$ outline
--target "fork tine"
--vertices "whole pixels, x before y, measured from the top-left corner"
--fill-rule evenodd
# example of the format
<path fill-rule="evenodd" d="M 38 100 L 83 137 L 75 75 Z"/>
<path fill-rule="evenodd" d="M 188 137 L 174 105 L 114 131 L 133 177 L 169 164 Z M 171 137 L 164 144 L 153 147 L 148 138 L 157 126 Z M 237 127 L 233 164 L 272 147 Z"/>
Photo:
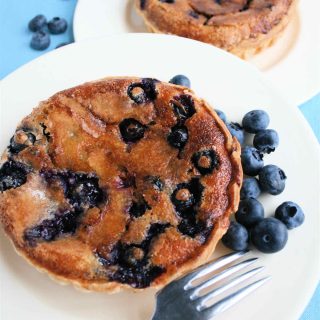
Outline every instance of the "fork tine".
<path fill-rule="evenodd" d="M 216 296 L 233 287 L 255 275 L 264 269 L 266 268 L 264 267 L 258 267 L 254 269 L 253 269 L 238 276 L 233 279 L 225 284 L 219 287 L 200 297 L 199 296 L 199 300 L 200 304 L 197 306 L 197 310 L 200 311 L 205 310 L 203 309 L 208 308 L 204 305 L 211 299 Z"/>
<path fill-rule="evenodd" d="M 240 258 L 249 252 L 248 250 L 244 251 L 241 251 L 228 254 L 223 256 L 218 259 L 213 260 L 199 267 L 192 272 L 181 278 L 177 281 L 183 280 L 188 281 L 184 287 L 185 291 L 193 287 L 191 283 L 196 280 L 222 267 Z"/>
<path fill-rule="evenodd" d="M 250 265 L 255 262 L 258 258 L 252 258 L 241 262 L 228 268 L 217 274 L 212 277 L 204 282 L 196 286 L 192 287 L 194 290 L 190 296 L 192 300 L 196 299 L 199 295 L 200 291 L 227 277 L 236 272 Z"/>
<path fill-rule="evenodd" d="M 239 301 L 271 279 L 271 278 L 272 277 L 268 276 L 252 283 L 252 284 L 248 285 L 232 294 L 231 294 L 218 302 L 201 311 L 200 311 L 205 317 L 205 319 L 210 319 L 228 309 Z"/>

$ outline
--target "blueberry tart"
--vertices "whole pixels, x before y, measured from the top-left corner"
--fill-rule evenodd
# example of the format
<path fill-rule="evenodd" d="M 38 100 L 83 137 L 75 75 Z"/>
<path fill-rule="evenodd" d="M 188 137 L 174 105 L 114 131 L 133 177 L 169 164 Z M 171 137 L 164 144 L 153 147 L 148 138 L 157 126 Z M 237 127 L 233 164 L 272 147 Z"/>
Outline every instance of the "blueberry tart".
<path fill-rule="evenodd" d="M 231 136 L 223 122 L 204 100 L 200 99 L 188 88 L 148 78 L 108 78 L 61 91 L 42 103 L 19 124 L 2 156 L 0 164 L 0 216 L 3 227 L 19 253 L 37 268 L 48 273 L 54 278 L 90 290 L 114 292 L 124 288 L 141 289 L 148 287 L 160 288 L 176 277 L 206 261 L 229 226 L 229 216 L 237 210 L 242 179 L 239 142 Z"/>
<path fill-rule="evenodd" d="M 143 18 L 147 27 L 151 32 L 171 34 L 189 38 L 208 43 L 228 51 L 242 58 L 247 58 L 272 45 L 281 34 L 295 14 L 296 0 L 135 0 L 137 9 Z"/>

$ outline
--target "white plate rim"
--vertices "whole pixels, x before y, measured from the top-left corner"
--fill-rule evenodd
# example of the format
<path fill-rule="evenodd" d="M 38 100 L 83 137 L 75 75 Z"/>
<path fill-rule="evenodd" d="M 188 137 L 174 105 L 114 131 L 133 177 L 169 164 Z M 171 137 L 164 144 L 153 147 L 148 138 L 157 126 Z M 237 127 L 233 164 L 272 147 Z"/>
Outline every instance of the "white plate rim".
<path fill-rule="evenodd" d="M 65 54 L 73 52 L 78 48 L 82 48 L 103 42 L 120 42 L 130 38 L 143 39 L 143 41 L 172 42 L 189 43 L 194 41 L 172 36 L 156 35 L 156 40 L 154 35 L 146 34 L 133 34 L 131 35 L 111 36 L 86 42 L 87 43 L 76 44 L 63 48 L 59 51 L 51 52 L 21 67 L 16 71 L 4 78 L 1 83 L 1 91 L 5 88 L 8 83 L 14 81 L 15 77 L 26 72 L 30 72 L 31 69 L 40 65 L 46 65 L 46 61 L 50 61 L 56 56 L 62 56 Z M 293 112 L 299 119 L 303 127 L 304 132 L 311 144 L 315 146 L 318 159 L 320 159 L 320 154 L 317 141 L 309 126 L 298 110 L 292 110 L 292 107 L 290 112 Z M 318 273 L 314 273 L 313 276 L 314 284 L 308 288 L 303 302 L 302 300 L 299 308 L 301 313 L 308 302 L 317 284 L 317 280 L 320 279 L 320 269 Z M 249 71 L 255 73 L 260 79 L 261 77 L 256 69 L 251 66 L 249 66 L 239 59 L 235 58 L 229 54 L 215 48 L 210 47 L 212 51 L 216 51 L 217 55 L 221 55 L 226 57 L 225 60 L 238 60 L 238 64 L 245 66 Z M 286 104 L 276 90 L 270 88 L 272 88 L 268 81 L 262 80 L 267 87 L 272 91 L 273 91 L 276 97 L 286 105 Z M 209 47 L 208 45 L 198 42 L 198 47 Z M 0 121 L 2 118 L 2 113 L 0 113 Z M 2 106 L 0 110 L 2 112 Z"/>

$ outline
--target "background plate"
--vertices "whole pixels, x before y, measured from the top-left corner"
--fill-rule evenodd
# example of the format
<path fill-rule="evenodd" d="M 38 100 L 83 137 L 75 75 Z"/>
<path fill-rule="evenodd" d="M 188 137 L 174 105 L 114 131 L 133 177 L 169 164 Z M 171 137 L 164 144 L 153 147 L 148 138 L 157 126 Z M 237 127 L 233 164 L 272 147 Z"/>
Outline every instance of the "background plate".
<path fill-rule="evenodd" d="M 320 31 L 318 19 L 318 14 L 320 11 L 320 2 L 312 0 L 302 0 L 299 6 L 299 13 L 288 27 L 283 35 L 275 45 L 267 49 L 249 61 L 254 64 L 261 70 L 265 72 L 267 77 L 279 88 L 288 101 L 295 105 L 298 105 L 306 101 L 320 91 L 320 65 L 319 61 L 320 51 Z M 141 17 L 134 11 L 133 0 L 78 0 L 73 23 L 75 41 L 78 41 L 106 35 L 131 32 L 147 32 Z"/>
<path fill-rule="evenodd" d="M 272 275 L 271 281 L 241 303 L 218 318 L 221 319 L 250 319 L 268 320 L 272 319 L 291 320 L 299 317 L 311 296 L 319 278 L 320 244 L 319 185 L 320 181 L 318 145 L 310 129 L 297 109 L 286 104 L 278 94 L 255 68 L 227 53 L 214 47 L 187 39 L 170 36 L 143 34 L 113 36 L 86 42 L 80 42 L 49 53 L 26 65 L 7 77 L 1 82 L 0 149 L 4 149 L 17 124 L 23 116 L 29 114 L 39 101 L 47 98 L 59 90 L 107 76 L 136 76 L 155 77 L 161 80 L 169 80 L 174 74 L 183 73 L 189 76 L 192 82 L 192 86 L 198 95 L 208 100 L 212 105 L 225 111 L 231 120 L 240 121 L 244 113 L 255 107 L 266 109 L 271 117 L 270 127 L 278 130 L 281 139 L 278 151 L 266 158 L 266 163 L 274 163 L 283 168 L 288 177 L 286 190 L 279 197 L 265 196 L 261 198 L 265 206 L 267 215 L 271 215 L 282 201 L 293 200 L 300 204 L 306 213 L 306 221 L 301 228 L 290 231 L 288 244 L 283 251 L 273 255 L 263 255 L 255 251 L 251 254 L 261 257 L 257 265 L 266 265 L 264 275 Z M 142 293 L 123 293 L 112 295 L 101 293 L 82 293 L 69 286 L 61 286 L 52 281 L 44 274 L 39 273 L 16 254 L 1 230 L 0 247 L 0 264 L 2 304 L 1 317 L 12 320 L 19 319 L 48 320 L 99 319 L 149 319 L 154 305 L 154 291 L 148 290 Z M 214 256 L 222 255 L 226 251 L 219 246 Z"/>

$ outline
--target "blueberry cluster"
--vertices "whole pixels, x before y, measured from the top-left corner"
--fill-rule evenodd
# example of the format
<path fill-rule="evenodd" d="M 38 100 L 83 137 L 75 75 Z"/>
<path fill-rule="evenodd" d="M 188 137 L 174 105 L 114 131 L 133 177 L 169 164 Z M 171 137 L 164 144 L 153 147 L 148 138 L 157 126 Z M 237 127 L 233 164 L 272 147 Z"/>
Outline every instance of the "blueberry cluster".
<path fill-rule="evenodd" d="M 112 269 L 108 275 L 110 279 L 121 283 L 125 283 L 135 288 L 143 288 L 148 287 L 153 280 L 166 270 L 162 268 L 151 264 L 149 257 L 150 246 L 153 239 L 154 239 L 166 230 L 171 225 L 167 224 L 153 223 L 149 229 L 146 237 L 140 244 L 126 244 L 119 242 L 114 246 L 110 252 L 103 246 L 97 249 L 96 253 L 101 263 L 106 267 L 115 266 L 117 270 Z"/>
<path fill-rule="evenodd" d="M 249 112 L 243 117 L 242 126 L 237 123 L 226 123 L 231 134 L 236 137 L 242 146 L 242 152 L 241 159 L 243 170 L 248 177 L 244 178 L 240 194 L 241 199 L 238 210 L 235 215 L 236 221 L 232 221 L 228 230 L 221 241 L 228 247 L 234 250 L 243 250 L 247 248 L 250 240 L 255 247 L 262 252 L 267 253 L 272 253 L 282 250 L 286 243 L 288 238 L 288 230 L 297 227 L 303 223 L 304 219 L 304 214 L 301 208 L 294 202 L 285 202 L 276 209 L 275 217 L 264 218 L 264 209 L 261 203 L 257 199 L 262 192 L 274 195 L 282 193 L 285 187 L 286 177 L 284 171 L 275 165 L 264 165 L 263 159 L 265 154 L 275 151 L 279 144 L 279 138 L 277 132 L 271 129 L 267 129 L 270 121 L 268 114 L 262 110 L 254 110 Z M 245 137 L 247 133 L 254 134 L 253 145 L 244 145 Z M 217 113 L 224 122 L 227 122 L 225 114 L 217 109 Z"/>
<path fill-rule="evenodd" d="M 264 166 L 264 154 L 274 152 L 279 144 L 279 137 L 276 131 L 271 129 L 267 129 L 270 121 L 269 115 L 264 110 L 253 110 L 249 112 L 243 117 L 242 124 L 232 122 L 228 123 L 225 115 L 221 110 L 216 110 L 218 115 L 226 124 L 232 136 L 236 137 L 239 142 L 242 146 L 242 150 L 241 159 L 243 170 L 247 176 L 244 180 L 240 195 L 241 199 L 252 198 L 256 198 L 263 192 L 264 192 L 274 195 L 280 194 L 285 189 L 286 175 L 282 169 L 275 165 L 268 165 Z M 253 142 L 253 146 L 249 145 L 244 145 L 246 134 L 254 134 Z M 254 178 L 258 176 L 259 179 Z"/>
<path fill-rule="evenodd" d="M 44 15 L 40 14 L 41 15 L 37 15 L 29 22 L 28 27 L 30 31 L 34 32 L 30 44 L 31 48 L 38 50 L 44 50 L 48 48 L 51 42 L 49 33 L 55 35 L 64 33 L 67 29 L 68 25 L 65 19 L 59 17 L 55 17 L 48 22 Z M 60 47 L 68 43 L 60 43 L 56 48 Z"/>
<path fill-rule="evenodd" d="M 63 189 L 65 197 L 67 198 L 70 204 L 73 207 L 80 210 L 98 206 L 104 199 L 105 197 L 103 190 L 100 188 L 99 183 L 98 177 L 93 174 L 89 174 L 78 172 L 73 172 L 69 170 L 63 171 L 57 171 L 51 170 L 47 171 L 43 170 L 40 173 L 41 175 L 47 182 L 52 183 L 57 180 L 61 185 Z"/>
<path fill-rule="evenodd" d="M 181 95 L 174 97 L 175 98 L 169 102 L 172 108 L 177 120 L 177 124 L 171 128 L 171 130 L 167 137 L 168 143 L 173 147 L 177 149 L 182 150 L 186 144 L 188 140 L 188 130 L 185 124 L 186 120 L 194 115 L 196 111 L 193 99 L 190 95 L 186 94 L 181 94 Z M 175 84 L 179 84 L 177 81 Z"/>

